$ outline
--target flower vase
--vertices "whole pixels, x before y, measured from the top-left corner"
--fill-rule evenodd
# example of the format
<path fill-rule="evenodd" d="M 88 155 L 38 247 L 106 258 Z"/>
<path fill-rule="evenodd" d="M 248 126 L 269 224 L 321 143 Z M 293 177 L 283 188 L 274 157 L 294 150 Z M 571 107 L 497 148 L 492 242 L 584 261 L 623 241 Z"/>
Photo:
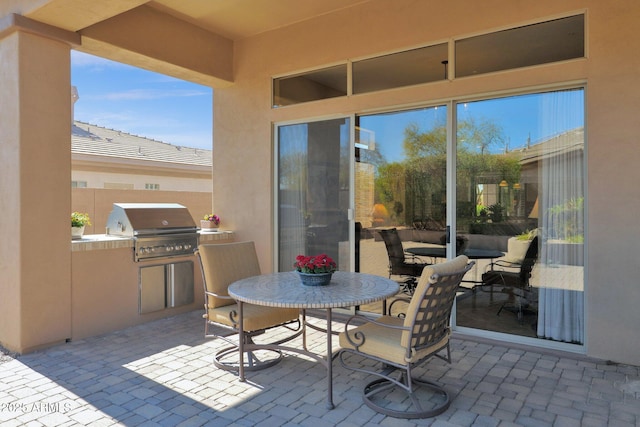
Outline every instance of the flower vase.
<path fill-rule="evenodd" d="M 81 239 L 83 235 L 85 226 L 77 227 L 73 227 L 72 225 L 71 230 L 71 234 L 72 240 Z"/>
<path fill-rule="evenodd" d="M 214 222 L 215 221 L 202 220 L 201 221 L 201 230 L 206 231 L 218 231 L 218 227 L 220 225 Z"/>
<path fill-rule="evenodd" d="M 316 273 L 312 274 L 308 273 L 298 272 L 300 279 L 302 284 L 308 286 L 324 286 L 329 284 L 331 280 L 333 273 Z"/>

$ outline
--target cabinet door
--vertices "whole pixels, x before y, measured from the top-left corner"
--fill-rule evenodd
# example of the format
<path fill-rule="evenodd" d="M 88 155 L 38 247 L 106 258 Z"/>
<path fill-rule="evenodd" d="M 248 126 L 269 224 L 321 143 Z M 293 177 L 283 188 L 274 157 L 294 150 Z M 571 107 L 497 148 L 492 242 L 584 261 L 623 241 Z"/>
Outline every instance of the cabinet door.
<path fill-rule="evenodd" d="M 141 267 L 139 275 L 139 313 L 143 314 L 165 309 L 166 304 L 165 295 L 165 265 L 155 265 L 157 266 Z"/>
<path fill-rule="evenodd" d="M 194 301 L 194 264 L 190 261 L 184 261 L 167 265 L 167 285 L 166 289 L 167 293 L 166 297 L 167 307 L 176 307 L 193 303 Z"/>

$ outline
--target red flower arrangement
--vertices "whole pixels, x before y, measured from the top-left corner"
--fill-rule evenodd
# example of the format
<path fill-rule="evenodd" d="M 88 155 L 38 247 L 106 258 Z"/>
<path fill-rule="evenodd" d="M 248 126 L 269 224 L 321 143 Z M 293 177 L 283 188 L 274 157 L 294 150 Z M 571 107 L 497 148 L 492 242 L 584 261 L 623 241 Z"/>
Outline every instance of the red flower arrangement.
<path fill-rule="evenodd" d="M 313 274 L 332 273 L 337 270 L 337 265 L 333 260 L 325 254 L 310 256 L 298 255 L 294 264 L 295 270 L 302 273 Z"/>

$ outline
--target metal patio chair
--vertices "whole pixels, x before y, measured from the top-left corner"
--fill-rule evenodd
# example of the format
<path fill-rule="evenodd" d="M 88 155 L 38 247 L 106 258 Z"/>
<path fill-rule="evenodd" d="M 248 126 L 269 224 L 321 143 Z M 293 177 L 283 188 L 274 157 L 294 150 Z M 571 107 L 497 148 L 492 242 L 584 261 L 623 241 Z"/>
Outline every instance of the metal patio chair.
<path fill-rule="evenodd" d="M 402 286 L 402 291 L 410 295 L 413 293 L 417 282 L 417 278 L 422 274 L 424 267 L 432 264 L 418 261 L 421 260 L 415 255 L 405 252 L 396 228 L 380 230 L 378 230 L 385 244 L 389 261 L 389 279 L 393 276 L 398 276 L 401 278 L 397 280 Z"/>
<path fill-rule="evenodd" d="M 205 320 L 205 337 L 222 339 L 231 345 L 218 350 L 214 356 L 214 364 L 219 368 L 230 371 L 238 371 L 239 367 L 238 339 L 244 339 L 246 343 L 253 343 L 255 338 L 272 328 L 285 327 L 291 330 L 283 338 L 269 342 L 267 344 L 279 344 L 289 341 L 302 334 L 304 330 L 300 321 L 298 309 L 267 307 L 249 304 L 243 306 L 244 337 L 231 338 L 239 332 L 238 308 L 235 300 L 228 295 L 227 290 L 228 286 L 238 280 L 261 274 L 254 242 L 238 242 L 222 244 L 201 244 L 196 252 L 202 269 L 205 298 L 205 312 L 203 316 Z M 260 350 L 260 352 L 248 352 L 244 358 L 246 370 L 257 370 L 272 366 L 281 360 L 282 352 L 275 350 Z"/>
<path fill-rule="evenodd" d="M 498 260 L 488 266 L 488 270 L 482 275 L 482 287 L 490 286 L 493 293 L 493 286 L 502 286 L 501 292 L 508 294 L 508 299 L 500 307 L 497 313 L 498 316 L 505 309 L 512 311 L 516 314 L 519 321 L 523 322 L 524 318 L 524 314 L 530 303 L 534 298 L 533 291 L 529 285 L 529 281 L 533 268 L 538 256 L 539 245 L 537 235 L 531 241 L 524 258 L 520 264 L 502 260 Z"/>
<path fill-rule="evenodd" d="M 414 376 L 414 369 L 433 355 L 451 363 L 449 340 L 451 334 L 449 323 L 457 289 L 463 277 L 475 265 L 465 256 L 458 256 L 454 260 L 426 267 L 423 272 L 403 317 L 385 315 L 375 320 L 359 315 L 352 316 L 345 325 L 345 331 L 340 334 L 340 349 L 338 356 L 344 368 L 380 377 L 364 386 L 363 397 L 365 404 L 376 411 L 390 416 L 402 418 L 425 418 L 435 416 L 445 411 L 450 406 L 450 397 L 444 387 L 433 382 Z M 346 358 L 355 355 L 381 363 L 381 370 L 368 363 L 356 364 Z M 446 349 L 446 355 L 439 354 Z"/>

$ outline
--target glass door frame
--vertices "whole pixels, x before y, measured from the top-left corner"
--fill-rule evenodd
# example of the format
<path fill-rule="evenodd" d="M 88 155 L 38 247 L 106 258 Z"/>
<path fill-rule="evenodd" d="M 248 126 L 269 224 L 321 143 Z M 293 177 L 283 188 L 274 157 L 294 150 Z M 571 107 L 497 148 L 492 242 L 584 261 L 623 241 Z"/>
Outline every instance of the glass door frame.
<path fill-rule="evenodd" d="M 278 271 L 279 267 L 279 246 L 280 244 L 278 231 L 280 226 L 279 221 L 279 162 L 279 129 L 286 126 L 321 122 L 339 119 L 349 120 L 349 176 L 348 180 L 349 186 L 348 194 L 349 204 L 347 210 L 349 249 L 349 271 L 355 271 L 355 231 L 354 227 L 355 223 L 353 215 L 354 209 L 355 190 L 354 187 L 355 179 L 354 175 L 355 171 L 355 127 L 354 122 L 355 118 L 355 114 L 338 114 L 278 122 L 272 124 L 272 137 L 273 187 L 273 204 L 272 209 L 274 229 L 272 233 L 273 239 L 273 260 L 272 264 L 273 271 Z"/>

